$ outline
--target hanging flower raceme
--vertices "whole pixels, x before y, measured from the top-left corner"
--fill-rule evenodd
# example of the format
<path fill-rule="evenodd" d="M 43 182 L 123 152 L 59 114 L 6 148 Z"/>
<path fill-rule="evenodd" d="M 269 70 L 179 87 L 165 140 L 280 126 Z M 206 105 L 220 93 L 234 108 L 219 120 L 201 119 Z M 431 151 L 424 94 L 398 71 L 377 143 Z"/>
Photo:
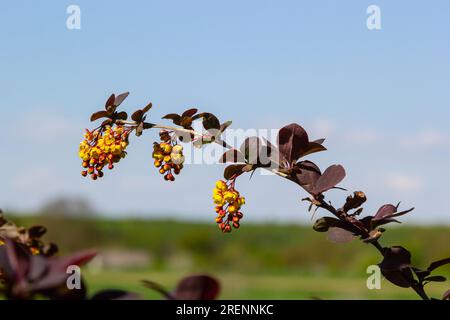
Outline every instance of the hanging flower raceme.
<path fill-rule="evenodd" d="M 155 142 L 153 146 L 153 152 L 152 156 L 154 160 L 155 167 L 159 168 L 159 172 L 164 175 L 164 179 L 167 181 L 174 181 L 175 179 L 174 174 L 178 175 L 183 168 L 183 164 L 185 159 L 183 153 L 183 147 L 176 143 L 176 139 L 173 139 L 168 131 L 162 130 L 160 133 L 160 137 L 163 142 L 157 143 Z"/>
<path fill-rule="evenodd" d="M 235 180 L 228 181 L 228 183 L 222 180 L 218 180 L 215 187 L 213 191 L 213 196 L 214 204 L 216 205 L 215 210 L 218 215 L 216 218 L 216 222 L 222 232 L 227 233 L 231 232 L 232 228 L 230 227 L 233 226 L 237 230 L 240 226 L 240 221 L 243 217 L 243 215 L 240 211 L 241 206 L 245 204 L 245 198 L 240 196 L 239 192 L 234 188 Z"/>
<path fill-rule="evenodd" d="M 123 126 L 118 125 L 116 126 L 105 126 L 93 131 L 86 130 L 83 141 L 80 143 L 79 150 L 79 157 L 83 160 L 82 165 L 85 169 L 80 173 L 84 176 L 90 175 L 93 180 L 103 177 L 103 170 L 106 165 L 110 170 L 114 168 L 114 163 L 116 163 L 126 156 L 126 149 L 128 145 L 128 140 L 130 129 Z"/>

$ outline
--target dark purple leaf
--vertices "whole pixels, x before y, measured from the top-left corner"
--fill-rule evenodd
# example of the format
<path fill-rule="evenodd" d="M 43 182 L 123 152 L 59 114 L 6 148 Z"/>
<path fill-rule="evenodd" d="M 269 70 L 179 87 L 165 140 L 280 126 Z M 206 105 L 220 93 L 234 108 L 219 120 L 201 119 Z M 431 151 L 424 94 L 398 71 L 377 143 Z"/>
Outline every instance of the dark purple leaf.
<path fill-rule="evenodd" d="M 58 257 L 57 259 L 52 260 L 51 267 L 55 270 L 62 270 L 65 272 L 68 266 L 73 265 L 81 266 L 87 263 L 95 257 L 97 253 L 93 250 L 83 250 L 85 251 L 76 252 L 76 253 L 69 256 L 62 257 Z"/>
<path fill-rule="evenodd" d="M 114 106 L 115 96 L 113 93 L 108 99 L 105 104 L 105 109 L 108 110 L 110 109 L 108 108 Z"/>
<path fill-rule="evenodd" d="M 110 114 L 106 111 L 100 111 L 93 113 L 91 116 L 90 121 L 92 121 L 92 122 L 97 120 L 101 118 L 108 117 L 109 115 Z"/>
<path fill-rule="evenodd" d="M 302 155 L 307 149 L 309 141 L 308 136 L 306 132 L 302 127 L 297 124 L 293 123 L 284 127 L 279 130 L 278 137 L 278 145 L 280 154 L 288 163 L 292 163 L 299 159 Z"/>
<path fill-rule="evenodd" d="M 182 119 L 180 123 L 180 124 L 183 128 L 190 129 L 191 125 L 192 125 L 192 121 L 193 121 L 191 117 L 182 117 Z"/>
<path fill-rule="evenodd" d="M 351 241 L 355 239 L 355 235 L 351 232 L 347 230 L 343 229 L 339 227 L 330 227 L 327 233 L 327 239 L 332 242 L 339 243 L 346 243 Z"/>
<path fill-rule="evenodd" d="M 132 114 L 131 119 L 136 122 L 141 122 L 142 120 L 142 116 L 143 118 L 144 113 L 141 109 L 137 110 Z"/>
<path fill-rule="evenodd" d="M 332 217 L 323 217 L 315 221 L 313 228 L 313 229 L 318 232 L 327 232 L 331 226 L 332 228 L 338 224 L 341 221 L 337 219 Z"/>
<path fill-rule="evenodd" d="M 309 142 L 307 148 L 302 155 L 303 158 L 304 156 L 318 152 L 325 151 L 327 150 L 324 146 L 318 143 L 314 142 Z"/>
<path fill-rule="evenodd" d="M 114 100 L 114 106 L 117 107 L 126 99 L 129 94 L 129 92 L 124 92 L 126 93 L 123 93 L 117 96 Z"/>
<path fill-rule="evenodd" d="M 308 161 L 302 161 L 296 165 L 301 169 L 300 173 L 296 174 L 296 182 L 306 190 L 307 192 L 312 193 L 317 182 L 321 175 L 320 168 L 312 162 Z"/>
<path fill-rule="evenodd" d="M 404 248 L 400 246 L 394 246 L 389 248 L 385 248 L 384 259 L 379 265 L 382 271 L 383 270 L 389 271 L 394 270 L 400 270 L 409 267 L 411 263 L 411 255 L 409 251 Z"/>
<path fill-rule="evenodd" d="M 29 270 L 29 253 L 27 249 L 21 245 L 13 242 L 9 239 L 4 239 L 5 244 L 0 246 L 0 268 L 7 279 L 18 282 L 23 281 L 26 275 L 27 270 Z"/>
<path fill-rule="evenodd" d="M 150 129 L 154 127 L 155 125 L 156 124 L 145 122 L 143 124 L 143 129 Z"/>
<path fill-rule="evenodd" d="M 38 280 L 44 276 L 44 275 L 48 270 L 47 258 L 45 256 L 39 255 L 35 255 L 37 256 L 30 256 L 30 269 L 29 269 L 27 278 L 31 281 L 34 282 Z"/>
<path fill-rule="evenodd" d="M 332 165 L 326 169 L 324 173 L 320 176 L 315 185 L 313 191 L 316 195 L 324 192 L 334 187 L 344 179 L 345 175 L 345 169 L 340 165 Z"/>
<path fill-rule="evenodd" d="M 321 139 L 319 139 L 312 141 L 313 143 L 324 144 L 322 143 L 326 140 L 323 138 Z"/>
<path fill-rule="evenodd" d="M 422 270 L 418 268 L 414 267 L 411 267 L 412 270 L 420 280 L 422 280 L 426 277 L 430 275 L 431 272 L 427 270 Z"/>
<path fill-rule="evenodd" d="M 144 113 L 144 114 L 148 112 L 152 107 L 152 103 L 151 102 L 145 106 L 142 110 Z"/>
<path fill-rule="evenodd" d="M 427 269 L 428 271 L 432 271 L 435 270 L 435 269 L 447 264 L 450 264 L 450 258 L 446 258 L 446 259 L 439 260 L 432 263 L 430 265 Z"/>
<path fill-rule="evenodd" d="M 382 269 L 381 271 L 387 280 L 396 285 L 400 287 L 406 288 L 410 287 L 414 280 L 412 272 L 409 268 L 403 268 L 405 269 L 397 270 L 392 270 L 388 271 Z"/>
<path fill-rule="evenodd" d="M 168 114 L 162 117 L 162 119 L 168 119 L 172 120 L 174 124 L 179 125 L 180 125 L 181 120 L 181 116 L 177 114 L 173 113 L 169 114 Z"/>
<path fill-rule="evenodd" d="M 118 120 L 127 120 L 128 115 L 127 114 L 127 113 L 123 111 L 118 113 L 117 113 L 115 117 Z"/>
<path fill-rule="evenodd" d="M 178 300 L 212 300 L 216 299 L 219 293 L 220 289 L 219 282 L 215 279 L 207 275 L 196 275 L 187 277 L 180 281 L 175 290 L 173 296 Z"/>
<path fill-rule="evenodd" d="M 212 129 L 219 130 L 220 128 L 220 123 L 216 116 L 210 113 L 203 113 L 202 115 L 203 119 L 202 124 L 203 122 L 203 127 L 208 131 Z"/>
<path fill-rule="evenodd" d="M 192 108 L 190 109 L 189 109 L 183 112 L 184 113 L 180 116 L 183 117 L 191 117 L 195 114 L 196 114 L 198 110 L 196 108 Z"/>
<path fill-rule="evenodd" d="M 224 176 L 225 180 L 229 180 L 230 179 L 234 176 L 236 175 L 240 175 L 243 171 L 244 167 L 248 166 L 245 164 L 237 164 L 235 165 L 231 165 L 227 166 L 224 170 Z"/>
<path fill-rule="evenodd" d="M 220 132 L 224 132 L 232 123 L 232 121 L 227 121 L 223 123 L 220 126 Z"/>
<path fill-rule="evenodd" d="M 386 204 L 379 208 L 373 219 L 373 221 L 375 221 L 380 220 L 384 218 L 392 215 L 397 211 L 397 207 L 391 204 Z"/>
<path fill-rule="evenodd" d="M 446 280 L 447 279 L 443 276 L 432 276 L 425 278 L 424 281 L 433 282 L 445 282 Z"/>

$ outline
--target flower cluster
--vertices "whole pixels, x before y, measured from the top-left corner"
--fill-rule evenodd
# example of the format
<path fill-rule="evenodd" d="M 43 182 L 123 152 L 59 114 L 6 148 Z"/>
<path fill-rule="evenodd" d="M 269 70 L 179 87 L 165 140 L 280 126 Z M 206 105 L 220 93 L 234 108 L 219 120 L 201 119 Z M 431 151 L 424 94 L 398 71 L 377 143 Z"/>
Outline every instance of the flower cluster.
<path fill-rule="evenodd" d="M 86 130 L 83 141 L 80 143 L 79 150 L 79 157 L 83 160 L 82 165 L 85 170 L 80 173 L 84 176 L 90 175 L 93 180 L 103 177 L 103 169 L 106 165 L 110 170 L 114 168 L 114 163 L 116 163 L 126 156 L 126 149 L 128 145 L 128 139 L 130 131 L 122 126 L 106 126 L 93 131 Z"/>
<path fill-rule="evenodd" d="M 234 180 L 228 184 L 224 180 L 219 180 L 216 182 L 216 186 L 213 191 L 213 200 L 216 205 L 215 210 L 218 215 L 216 218 L 216 222 L 222 232 L 227 233 L 231 232 L 231 225 L 237 230 L 240 226 L 240 221 L 243 217 L 243 215 L 240 211 L 241 206 L 245 204 L 245 198 L 240 196 L 239 192 L 234 188 Z"/>
<path fill-rule="evenodd" d="M 158 143 L 154 143 L 152 156 L 154 160 L 154 164 L 156 168 L 159 168 L 159 172 L 164 175 L 164 179 L 167 181 L 174 181 L 175 179 L 174 174 L 178 175 L 183 168 L 183 164 L 185 159 L 183 153 L 183 148 L 181 145 L 174 143 L 170 136 L 168 132 L 164 130 L 160 132 L 160 135 L 162 142 Z"/>

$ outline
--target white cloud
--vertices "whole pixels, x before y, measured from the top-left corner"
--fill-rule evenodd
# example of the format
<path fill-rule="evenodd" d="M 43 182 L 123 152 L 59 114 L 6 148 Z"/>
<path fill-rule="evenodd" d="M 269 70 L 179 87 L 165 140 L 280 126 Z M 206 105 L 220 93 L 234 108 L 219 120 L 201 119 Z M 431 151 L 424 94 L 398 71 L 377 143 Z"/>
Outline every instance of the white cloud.
<path fill-rule="evenodd" d="M 71 137 L 78 133 L 81 137 L 82 134 L 81 129 L 76 127 L 76 125 L 67 117 L 63 115 L 50 112 L 40 112 L 42 113 L 28 114 L 18 126 L 17 131 L 21 138 L 32 141 L 34 143 L 54 144 L 60 142 L 69 137 Z"/>
<path fill-rule="evenodd" d="M 422 182 L 419 177 L 407 174 L 399 173 L 392 173 L 387 175 L 385 179 L 385 183 L 386 187 L 398 192 L 411 192 L 420 190 L 422 186 Z"/>
<path fill-rule="evenodd" d="M 425 129 L 413 134 L 406 136 L 402 137 L 399 142 L 402 147 L 410 149 L 428 149 L 435 148 L 447 145 L 450 145 L 450 138 L 447 133 L 441 132 L 435 129 Z"/>

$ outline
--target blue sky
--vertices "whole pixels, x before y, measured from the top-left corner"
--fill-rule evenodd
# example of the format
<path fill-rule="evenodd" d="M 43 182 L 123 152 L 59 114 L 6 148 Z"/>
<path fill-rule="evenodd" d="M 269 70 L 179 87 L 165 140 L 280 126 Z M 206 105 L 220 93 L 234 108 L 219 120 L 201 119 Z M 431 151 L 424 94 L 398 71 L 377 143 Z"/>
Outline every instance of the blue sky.
<path fill-rule="evenodd" d="M 87 197 L 100 212 L 114 216 L 138 215 L 180 217 L 186 219 L 214 219 L 210 197 L 214 181 L 222 175 L 223 166 L 188 166 L 174 184 L 164 183 L 151 164 L 151 144 L 157 137 L 153 132 L 132 141 L 128 158 L 102 180 L 95 183 L 82 178 L 76 152 L 84 128 L 90 126 L 88 116 L 100 107 L 111 92 L 132 92 L 123 107 L 129 111 L 153 101 L 151 116 L 155 120 L 166 113 L 182 111 L 191 106 L 217 114 L 222 120 L 233 120 L 233 128 L 277 128 L 294 121 L 304 126 L 314 138 L 325 137 L 329 151 L 311 158 L 323 166 L 339 162 L 345 166 L 348 174 L 342 185 L 350 190 L 364 190 L 368 196 L 367 213 L 371 213 L 384 203 L 401 201 L 406 206 L 414 206 L 418 210 L 404 220 L 420 223 L 450 222 L 449 182 L 450 178 L 449 82 L 450 78 L 450 2 L 443 1 L 200 1 L 39 1 L 1 1 L 0 8 L 0 84 L 2 95 L 0 106 L 3 122 L 0 192 L 0 207 L 34 210 L 53 197 L 65 195 Z M 300 200 L 304 195 L 295 185 L 276 177 L 256 175 L 252 180 L 242 179 L 238 187 L 248 200 L 244 212 L 249 220 L 309 221 L 309 216 Z M 381 8 L 382 30 L 369 31 L 366 26 L 366 8 L 373 3 Z M 66 29 L 66 7 L 76 3 L 81 9 L 81 30 Z M 343 192 L 333 191 L 330 198 L 337 201 L 344 198 Z"/>

